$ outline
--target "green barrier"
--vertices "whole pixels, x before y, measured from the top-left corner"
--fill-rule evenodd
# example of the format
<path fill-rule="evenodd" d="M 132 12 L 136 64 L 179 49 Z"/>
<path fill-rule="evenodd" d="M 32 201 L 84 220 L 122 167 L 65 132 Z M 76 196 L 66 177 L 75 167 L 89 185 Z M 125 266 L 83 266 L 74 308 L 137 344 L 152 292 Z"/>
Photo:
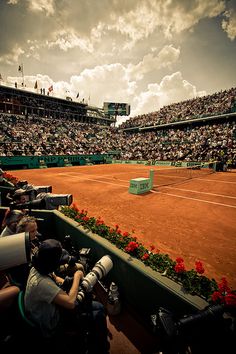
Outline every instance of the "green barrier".
<path fill-rule="evenodd" d="M 106 154 L 98 154 L 96 155 L 63 155 L 41 156 L 9 156 L 11 157 L 4 156 L 0 157 L 0 164 L 3 169 L 33 169 L 38 168 L 57 167 L 61 167 L 68 166 L 77 165 L 96 164 L 105 163 L 110 160 L 111 160 L 111 156 Z"/>
<path fill-rule="evenodd" d="M 115 163 L 122 164 L 139 164 L 161 166 L 166 166 L 185 167 L 199 165 L 202 163 L 198 161 L 184 162 L 186 161 L 165 161 L 147 160 L 112 160 L 112 163 L 115 164 Z M 204 163 L 207 164 L 207 162 Z"/>

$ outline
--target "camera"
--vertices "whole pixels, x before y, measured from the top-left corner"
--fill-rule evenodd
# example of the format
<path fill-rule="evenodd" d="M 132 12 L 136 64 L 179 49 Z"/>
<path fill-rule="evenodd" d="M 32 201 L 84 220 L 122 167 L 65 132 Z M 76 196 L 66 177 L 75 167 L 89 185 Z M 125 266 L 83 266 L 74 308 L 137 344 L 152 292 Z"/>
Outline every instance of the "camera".
<path fill-rule="evenodd" d="M 105 255 L 98 261 L 92 269 L 83 279 L 80 286 L 77 297 L 78 302 L 82 302 L 84 299 L 86 294 L 91 292 L 95 284 L 104 277 L 105 277 L 112 268 L 113 267 L 113 263 L 111 257 L 107 255 Z"/>
<path fill-rule="evenodd" d="M 230 348 L 235 347 L 235 314 L 230 314 L 228 308 L 223 304 L 218 304 L 216 305 L 209 305 L 204 309 L 193 314 L 187 315 L 181 318 L 177 318 L 172 312 L 164 308 L 160 307 L 155 315 L 151 315 L 152 332 L 157 336 L 158 342 L 157 340 L 158 353 L 169 354 L 192 353 L 196 354 L 213 353 L 230 353 L 236 351 L 227 350 L 226 345 Z"/>
<path fill-rule="evenodd" d="M 32 189 L 36 191 L 37 192 L 36 194 L 43 192 L 48 193 L 52 193 L 52 187 L 51 185 L 45 186 L 37 186 L 29 184 L 28 181 L 24 180 L 22 180 L 17 182 L 16 187 L 18 189 L 22 189 L 28 191 L 32 190 Z"/>
<path fill-rule="evenodd" d="M 69 206 L 70 206 L 73 200 L 73 198 L 71 194 L 59 194 L 45 193 L 43 192 L 36 195 L 35 199 L 31 200 L 21 203 L 14 201 L 16 202 L 11 202 L 9 205 L 10 209 L 20 209 L 18 210 L 27 209 L 44 209 L 49 210 L 58 209 L 58 207 L 62 205 Z M 22 192 L 21 196 L 22 195 L 28 195 L 31 199 L 33 194 L 35 194 L 31 189 L 30 191 Z"/>

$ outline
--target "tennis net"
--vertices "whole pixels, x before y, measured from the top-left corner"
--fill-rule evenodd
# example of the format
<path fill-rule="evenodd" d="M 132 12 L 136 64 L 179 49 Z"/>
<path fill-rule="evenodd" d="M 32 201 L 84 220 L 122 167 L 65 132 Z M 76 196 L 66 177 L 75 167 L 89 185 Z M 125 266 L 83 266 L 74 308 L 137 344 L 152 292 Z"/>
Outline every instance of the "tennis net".
<path fill-rule="evenodd" d="M 213 173 L 215 172 L 214 167 L 213 169 L 214 164 L 212 163 L 202 163 L 202 164 L 184 167 L 173 167 L 155 170 L 153 172 L 153 189 L 157 188 L 161 186 L 165 186 L 175 184 L 180 184 L 188 180 L 196 178 L 200 178 Z"/>

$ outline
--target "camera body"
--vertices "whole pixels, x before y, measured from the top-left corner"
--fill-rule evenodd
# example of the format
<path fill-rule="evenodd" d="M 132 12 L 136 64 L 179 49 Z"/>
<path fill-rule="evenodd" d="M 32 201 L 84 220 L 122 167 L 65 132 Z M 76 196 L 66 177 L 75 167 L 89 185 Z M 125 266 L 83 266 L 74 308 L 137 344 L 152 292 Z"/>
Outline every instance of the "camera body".
<path fill-rule="evenodd" d="M 157 312 L 151 316 L 152 332 L 157 336 L 159 353 L 168 354 L 173 354 L 188 353 L 190 348 L 191 353 L 201 354 L 204 353 L 232 353 L 226 350 L 226 343 L 229 348 L 235 347 L 235 316 L 229 316 L 228 308 L 223 304 L 219 304 L 217 305 L 209 305 L 204 309 L 195 313 L 178 318 L 170 311 L 164 308 L 160 307 Z"/>
<path fill-rule="evenodd" d="M 19 190 L 18 189 L 18 194 L 15 193 L 14 201 L 9 204 L 10 209 L 20 209 L 18 210 L 27 209 L 42 209 L 51 210 L 58 209 L 59 206 L 63 205 L 70 206 L 73 200 L 73 196 L 70 194 L 55 194 L 42 192 L 38 194 L 36 190 L 34 189 L 24 191 L 23 189 Z M 23 196 L 25 199 L 25 201 L 19 201 L 19 199 Z"/>

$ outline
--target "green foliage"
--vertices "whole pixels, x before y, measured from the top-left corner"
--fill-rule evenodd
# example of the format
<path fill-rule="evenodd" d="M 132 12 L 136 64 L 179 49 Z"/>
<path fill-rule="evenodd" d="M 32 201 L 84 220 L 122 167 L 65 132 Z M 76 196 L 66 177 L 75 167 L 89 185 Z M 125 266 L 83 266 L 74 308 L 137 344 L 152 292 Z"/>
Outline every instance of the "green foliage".
<path fill-rule="evenodd" d="M 145 265 L 182 285 L 184 290 L 188 293 L 200 296 L 209 301 L 211 301 L 211 296 L 218 288 L 216 281 L 214 279 L 210 279 L 202 275 L 204 269 L 200 261 L 196 262 L 196 269 L 186 270 L 184 264 L 184 260 L 181 258 L 177 258 L 175 262 L 166 254 L 161 254 L 158 249 L 155 252 L 155 247 L 151 245 L 151 250 L 148 250 L 142 243 L 138 242 L 136 237 L 132 234 L 127 232 L 122 232 L 116 224 L 114 229 L 106 225 L 101 218 L 87 217 L 88 212 L 85 210 L 79 210 L 75 203 L 70 206 L 64 206 L 59 210 L 66 216 L 76 221 L 87 230 L 99 235 L 112 243 L 118 248 L 143 262 Z"/>

